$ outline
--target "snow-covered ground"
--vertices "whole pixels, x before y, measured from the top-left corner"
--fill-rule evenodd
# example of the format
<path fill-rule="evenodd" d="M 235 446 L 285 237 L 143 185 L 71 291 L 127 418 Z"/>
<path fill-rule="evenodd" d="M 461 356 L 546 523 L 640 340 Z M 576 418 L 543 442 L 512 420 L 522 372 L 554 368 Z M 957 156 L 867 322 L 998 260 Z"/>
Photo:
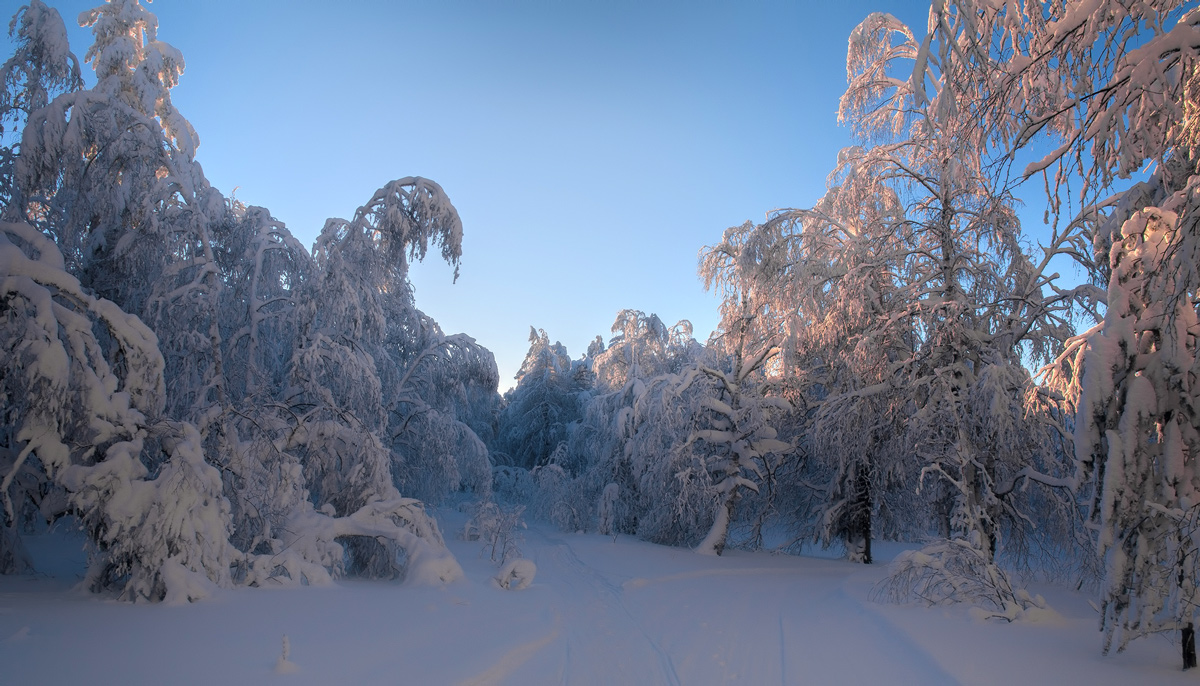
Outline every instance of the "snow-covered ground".
<path fill-rule="evenodd" d="M 1138 640 L 1125 654 L 1102 657 L 1095 613 L 1084 595 L 1055 588 L 1037 588 L 1057 613 L 1033 623 L 975 619 L 967 609 L 880 605 L 868 598 L 873 583 L 885 573 L 885 565 L 866 567 L 836 560 L 731 551 L 719 559 L 621 537 L 561 533 L 537 524 L 525 532 L 521 550 L 538 568 L 532 585 L 523 590 L 502 590 L 491 581 L 498 571 L 475 542 L 453 540 L 462 515 L 445 511 L 438 514 L 468 578 L 443 588 L 417 588 L 388 583 L 348 582 L 325 588 L 233 590 L 192 606 L 135 605 L 98 598 L 69 588 L 72 562 L 57 540 L 32 540 L 31 549 L 57 577 L 0 577 L 0 684 L 740 684 L 1195 684 L 1198 674 L 1180 672 L 1177 646 L 1164 639 Z M 278 670 L 285 635 L 291 651 Z"/>

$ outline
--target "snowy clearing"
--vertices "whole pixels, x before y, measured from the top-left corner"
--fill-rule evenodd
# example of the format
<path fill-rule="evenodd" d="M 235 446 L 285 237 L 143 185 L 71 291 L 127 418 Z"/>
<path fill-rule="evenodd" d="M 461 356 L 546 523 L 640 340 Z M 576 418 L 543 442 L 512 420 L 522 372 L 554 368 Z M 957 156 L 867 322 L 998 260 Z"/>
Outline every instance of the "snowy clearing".
<path fill-rule="evenodd" d="M 496 584 L 497 566 L 480 553 L 480 544 L 453 538 L 466 516 L 445 509 L 438 513 L 467 578 L 439 589 L 355 581 L 324 588 L 229 590 L 207 601 L 181 606 L 121 603 L 70 589 L 65 579 L 46 576 L 0 576 L 0 656 L 4 683 L 189 684 L 549 684 L 1005 684 L 1020 683 L 1155 684 L 1195 683 L 1195 675 L 1178 671 L 1178 646 L 1158 637 L 1135 642 L 1126 653 L 1102 658 L 1096 616 L 1085 595 L 1051 587 L 1038 587 L 1057 615 L 1039 622 L 1008 623 L 975 619 L 967 607 L 934 608 L 882 605 L 868 599 L 872 584 L 884 575 L 886 565 L 862 566 L 838 560 L 730 551 L 718 558 L 620 537 L 561 533 L 538 524 L 526 531 L 521 550 L 537 566 L 534 582 L 524 590 L 503 590 Z M 62 541 L 34 540 L 30 548 L 44 569 L 64 577 L 72 574 Z M 280 653 L 286 635 L 289 654 Z"/>

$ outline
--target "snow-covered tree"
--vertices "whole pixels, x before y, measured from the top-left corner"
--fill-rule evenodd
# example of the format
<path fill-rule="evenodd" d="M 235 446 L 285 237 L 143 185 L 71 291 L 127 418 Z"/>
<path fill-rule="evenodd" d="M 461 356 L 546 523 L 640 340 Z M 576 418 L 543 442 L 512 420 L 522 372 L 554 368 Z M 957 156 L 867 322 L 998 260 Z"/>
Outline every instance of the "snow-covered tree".
<path fill-rule="evenodd" d="M 485 499 L 491 491 L 490 462 L 486 439 L 495 434 L 500 397 L 497 392 L 498 371 L 493 354 L 464 334 L 444 335 L 436 324 L 429 318 L 423 347 L 418 355 L 397 366 L 404 374 L 394 383 L 386 377 L 384 383 L 394 390 L 389 405 L 389 432 L 393 454 L 393 480 L 403 492 L 435 504 L 450 492 L 463 489 Z"/>
<path fill-rule="evenodd" d="M 88 530 L 97 549 L 89 564 L 89 583 L 95 589 L 112 589 L 131 599 L 185 599 L 203 594 L 206 587 L 228 584 L 232 550 L 228 542 L 229 513 L 217 470 L 205 462 L 196 429 L 162 419 L 164 400 L 163 363 L 154 334 L 136 318 L 120 310 L 114 303 L 92 296 L 65 270 L 64 260 L 54 244 L 29 224 L 0 224 L 0 298 L 3 344 L 13 355 L 0 376 L 5 412 L 0 464 L 3 469 L 4 534 L 0 554 L 8 572 L 20 568 L 20 548 L 13 548 L 15 520 L 29 507 L 48 519 L 72 512 Z"/>
<path fill-rule="evenodd" d="M 694 545 L 711 526 L 717 495 L 699 441 L 687 442 L 704 409 L 698 403 L 709 376 L 682 385 L 682 372 L 708 360 L 707 350 L 692 339 L 690 322 L 682 321 L 668 329 L 657 316 L 626 309 L 618 314 L 609 348 L 598 337 L 583 359 L 571 362 L 562 348 L 550 344 L 544 332 L 532 331 L 527 373 L 509 398 L 502 427 L 520 427 L 518 411 L 537 410 L 540 403 L 556 406 L 553 417 L 574 416 L 554 446 L 544 441 L 547 462 L 527 472 L 509 467 L 497 468 L 503 490 L 531 494 L 531 512 L 570 530 L 597 528 L 607 534 L 627 533 L 668 545 Z M 619 385 L 612 389 L 592 380 L 602 376 Z M 525 430 L 544 426 L 537 414 Z"/>
<path fill-rule="evenodd" d="M 64 25 L 58 12 L 37 0 L 18 9 L 9 25 L 9 35 L 16 40 L 16 52 L 0 68 L 0 206 L 12 213 L 7 217 L 11 220 L 21 219 L 12 202 L 14 162 L 19 146 L 19 137 L 30 114 L 44 107 L 59 93 L 77 90 L 83 86 L 78 60 L 70 50 Z"/>
<path fill-rule="evenodd" d="M 1153 163 L 1152 178 L 1116 194 L 1095 208 L 1097 260 L 1109 265 L 1107 310 L 1102 324 L 1081 336 L 1050 373 L 1069 401 L 1077 401 L 1075 448 L 1081 490 L 1092 498 L 1091 518 L 1098 524 L 1105 576 L 1101 592 L 1105 651 L 1124 649 L 1130 640 L 1155 632 L 1182 631 L 1185 668 L 1195 665 L 1193 627 L 1196 617 L 1195 456 L 1200 446 L 1195 435 L 1195 358 L 1197 285 L 1197 155 L 1200 139 L 1193 120 L 1200 86 L 1195 64 L 1200 45 L 1200 11 L 1186 3 L 1139 5 L 1117 14 L 1104 2 L 1091 11 L 1070 7 L 1025 30 L 1030 34 L 1028 53 L 1011 68 L 1025 95 L 1034 77 L 1048 86 L 1045 107 L 1031 110 L 1024 137 L 1045 130 L 1063 146 L 1037 164 L 1076 172 L 1095 186 L 1094 195 L 1111 192 L 1112 182 Z M 1064 65 L 1052 74 L 1025 60 L 1052 58 Z M 1081 97 L 1066 99 L 1085 79 L 1092 85 Z"/>
<path fill-rule="evenodd" d="M 701 442 L 687 442 L 704 409 L 699 403 L 709 379 L 689 377 L 687 385 L 680 374 L 664 374 L 646 379 L 632 378 L 621 390 L 592 397 L 568 444 L 562 445 L 557 458 L 578 470 L 577 476 L 569 474 L 556 463 L 534 470 L 537 494 L 535 513 L 548 515 L 553 522 L 567 529 L 595 529 L 611 535 L 626 533 L 666 545 L 695 545 L 710 528 L 718 495 L 708 465 L 708 453 Z"/>
<path fill-rule="evenodd" d="M 669 327 L 655 314 L 648 315 L 641 310 L 625 309 L 618 313 L 611 329 L 613 335 L 606 346 L 598 346 L 589 357 L 598 388 L 605 392 L 617 391 L 633 378 L 651 378 L 660 374 L 677 373 L 697 354 L 691 323 L 684 319 Z"/>
<path fill-rule="evenodd" d="M 1034 151 L 1023 176 L 1042 175 L 1048 198 L 1048 214 L 1068 219 L 1063 233 L 1076 232 L 1093 243 L 1092 277 L 1108 287 L 1104 323 L 1079 337 L 1050 370 L 1048 378 L 1062 393 L 1069 409 L 1075 409 L 1075 453 L 1080 496 L 1089 499 L 1105 562 L 1102 589 L 1104 649 L 1123 649 L 1131 639 L 1152 632 L 1182 629 L 1185 667 L 1195 665 L 1192 631 L 1195 577 L 1190 464 L 1193 460 L 1190 370 L 1194 358 L 1196 205 L 1198 133 L 1200 10 L 1193 2 L 1031 2 L 999 4 L 963 0 L 949 3 L 941 15 L 961 20 L 953 33 L 960 54 L 974 55 L 998 68 L 975 72 L 972 88 L 983 94 L 981 114 L 995 125 L 988 131 L 1015 156 Z M 1132 185 L 1121 181 L 1141 172 L 1150 178 Z"/>
<path fill-rule="evenodd" d="M 760 225 L 747 224 L 727 230 L 722 242 L 704 251 L 704 271 L 738 271 L 748 288 L 745 294 L 726 293 L 727 306 L 740 296 L 755 317 L 743 321 L 782 342 L 782 355 L 775 363 L 779 374 L 803 399 L 808 412 L 792 419 L 801 423 L 806 457 L 804 469 L 788 487 L 794 505 L 804 484 L 823 484 L 811 501 L 818 524 L 815 534 L 826 544 L 840 539 L 850 559 L 869 563 L 873 513 L 889 511 L 877 502 L 885 493 L 899 491 L 906 476 L 899 410 L 892 387 L 893 365 L 911 351 L 912 335 L 902 326 L 885 326 L 884 322 L 902 315 L 906 306 L 901 297 L 902 252 L 896 248 L 905 212 L 895 191 L 856 166 L 862 151 L 852 148 L 841 153 L 842 165 L 831 175 L 829 191 L 813 210 L 781 210 Z"/>
<path fill-rule="evenodd" d="M 550 464 L 552 455 L 568 440 L 571 425 L 580 419 L 583 394 L 591 388 L 591 377 L 585 367 L 572 361 L 565 347 L 560 342 L 551 343 L 546 331 L 530 328 L 530 347 L 516 377 L 519 383 L 506 395 L 506 404 L 501 417 L 497 446 L 500 454 L 517 466 L 528 469 Z"/>
<path fill-rule="evenodd" d="M 21 565 L 11 524 L 36 504 L 48 518 L 70 511 L 83 520 L 103 554 L 93 568 L 93 586 L 122 589 L 127 597 L 185 599 L 203 592 L 203 583 L 323 582 L 345 571 L 443 581 L 460 573 L 419 500 L 401 497 L 395 485 L 429 472 L 415 488 L 435 495 L 464 484 L 486 492 L 490 482 L 484 446 L 463 417 L 484 428 L 495 397 L 494 358 L 467 336 L 446 336 L 413 305 L 406 260 L 424 257 L 432 240 L 453 265 L 460 254 L 461 222 L 439 186 L 423 179 L 401 179 L 382 188 L 351 222 L 333 221 L 311 257 L 267 211 L 227 200 L 209 186 L 194 158 L 199 137 L 170 101 L 183 67 L 182 55 L 157 38 L 157 19 L 135 0 L 114 0 L 80 16 L 97 37 L 87 56 L 98 77 L 94 89 L 78 91 L 58 16 L 36 1 L 20 11 L 19 54 L 5 64 L 4 124 L 27 117 L 5 187 L 5 215 L 33 225 L 7 224 L 6 244 L 61 271 L 47 297 L 73 299 L 68 311 L 96 310 L 103 321 L 137 322 L 107 330 L 99 323 L 70 350 L 81 368 L 95 368 L 96 399 L 107 393 L 130 408 L 118 438 L 77 430 L 69 445 L 85 452 L 67 470 L 45 464 L 60 457 L 15 427 L 4 448 L 13 450 L 3 478 L 10 503 L 2 558 Z M 149 406 L 130 401 L 120 379 L 157 378 L 158 390 Z M 4 309 L 12 333 L 47 311 L 38 299 Z M 37 381 L 33 361 L 15 357 L 5 366 L 3 379 Z M 450 471 L 435 472 L 404 454 L 404 445 L 422 445 Z M 152 358 L 118 339 L 149 324 Z M 51 383 L 40 383 L 30 393 L 29 406 L 61 401 Z M 76 316 L 62 335 L 75 335 Z"/>
<path fill-rule="evenodd" d="M 286 364 L 293 354 L 298 335 L 296 294 L 313 278 L 315 269 L 307 252 L 281 222 L 274 219 L 265 208 L 241 206 L 231 201 L 223 222 L 215 229 L 222 248 L 218 253 L 223 285 L 220 298 L 221 338 L 225 347 L 224 362 L 226 393 L 235 406 L 245 402 L 267 402 L 286 381 Z"/>
<path fill-rule="evenodd" d="M 1143 210 L 1125 222 L 1111 252 L 1112 274 L 1104 323 L 1082 338 L 1072 361 L 1081 371 L 1075 441 L 1084 477 L 1091 481 L 1099 500 L 1100 548 L 1106 562 L 1102 601 L 1106 653 L 1114 644 L 1121 651 L 1132 639 L 1152 633 L 1187 628 L 1196 620 L 1199 541 L 1195 523 L 1200 474 L 1195 465 L 1200 439 L 1196 424 L 1200 398 L 1192 384 L 1200 370 L 1196 347 L 1200 329 L 1197 315 L 1200 244 L 1194 201 Z"/>
<path fill-rule="evenodd" d="M 29 116 L 16 162 L 12 212 L 35 223 L 63 249 L 66 269 L 80 278 L 84 287 L 113 300 L 120 308 L 147 321 L 156 332 L 167 382 L 164 415 L 196 424 L 205 453 L 232 457 L 239 442 L 224 420 L 231 404 L 224 388 L 221 299 L 225 291 L 212 232 L 229 221 L 229 209 L 220 194 L 209 187 L 193 158 L 198 137 L 169 100 L 184 65 L 176 49 L 157 40 L 157 19 L 136 2 L 116 2 L 85 12 L 81 20 L 92 26 L 96 39 L 87 56 L 98 76 L 94 89 L 65 92 Z"/>
<path fill-rule="evenodd" d="M 878 498 L 894 486 L 921 487 L 921 497 L 891 502 L 907 509 L 891 517 L 908 522 L 911 535 L 925 532 L 925 515 L 941 508 L 943 535 L 973 545 L 992 566 L 1003 530 L 1021 528 L 1026 518 L 1013 484 L 1036 482 L 1066 494 L 1053 417 L 1026 408 L 1026 393 L 1032 384 L 1023 364 L 1052 358 L 1072 333 L 1075 314 L 1093 303 L 1095 288 L 1060 288 L 1049 268 L 1052 259 L 1077 252 L 1083 243 L 1078 231 L 1056 232 L 1037 257 L 1029 252 L 1014 211 L 1013 185 L 998 170 L 996 140 L 977 121 L 983 102 L 977 90 L 994 75 L 990 61 L 957 51 L 955 37 L 971 19 L 933 5 L 927 35 L 921 39 L 891 15 L 872 14 L 851 34 L 847 57 L 848 86 L 839 112 L 861 144 L 842 152 L 825 199 L 809 210 L 776 212 L 765 224 L 731 230 L 722 244 L 706 252 L 709 274 L 719 265 L 741 281 L 725 298 L 726 320 L 740 317 L 760 338 L 784 348 L 773 368 L 806 402 L 804 447 L 813 454 L 806 471 L 820 473 L 819 536 L 843 539 L 852 558 L 866 559 L 870 522 L 885 506 Z"/>
<path fill-rule="evenodd" d="M 205 224 L 198 215 L 204 208 L 198 197 L 206 185 L 193 157 L 199 138 L 171 103 L 170 93 L 183 69 L 183 58 L 172 46 L 157 40 L 157 20 L 134 0 L 120 0 L 84 13 L 81 19 L 93 28 L 96 41 L 86 54 L 98 79 L 94 88 L 61 94 L 43 108 L 29 115 L 15 167 L 14 201 L 23 220 L 34 222 L 57 241 L 72 272 L 79 274 L 83 285 L 140 315 L 152 288 L 150 280 L 165 269 L 172 251 L 193 243 L 210 258 L 211 243 L 204 234 Z"/>
<path fill-rule="evenodd" d="M 580 476 L 573 496 L 595 504 L 602 531 L 609 533 L 626 531 L 655 542 L 677 545 L 697 545 L 697 552 L 719 555 L 725 548 L 738 503 L 748 493 L 754 493 L 793 446 L 778 440 L 770 422 L 787 403 L 764 392 L 763 366 L 778 350 L 774 348 L 743 353 L 744 348 L 736 344 L 731 355 L 716 362 L 699 353 L 678 373 L 663 373 L 647 378 L 631 377 L 622 390 L 598 396 L 589 403 L 588 414 L 577 436 L 594 445 L 587 468 Z"/>
<path fill-rule="evenodd" d="M 904 314 L 905 337 L 913 342 L 912 353 L 895 365 L 904 398 L 916 411 L 906 424 L 909 448 L 922 457 L 922 477 L 946 487 L 953 503 L 948 524 L 949 536 L 967 541 L 992 558 L 1004 523 L 1019 524 L 1007 484 L 1019 474 L 1056 488 L 1063 485 L 1056 468 L 1049 424 L 1023 404 L 1030 378 L 1023 366 L 1024 359 L 1048 359 L 1071 333 L 1074 313 L 1094 296 L 1087 286 L 1060 290 L 1048 268 L 1053 257 L 1073 251 L 1078 243 L 1073 235 L 1054 235 L 1039 260 L 1026 252 L 1009 185 L 989 171 L 992 149 L 976 118 L 977 94 L 968 87 L 977 83 L 964 75 L 989 69 L 972 55 L 964 57 L 956 53 L 955 36 L 970 17 L 932 6 L 928 35 L 919 42 L 908 28 L 888 15 L 871 15 L 851 35 L 847 61 L 850 82 L 839 113 L 866 140 L 876 140 L 859 162 L 868 174 L 893 187 L 906 207 L 897 242 Z M 912 77 L 904 82 L 888 75 L 911 64 Z"/>
<path fill-rule="evenodd" d="M 771 350 L 756 352 L 747 357 L 735 356 L 733 369 L 728 372 L 704 366 L 690 370 L 674 393 L 682 392 L 699 375 L 706 375 L 715 382 L 699 401 L 705 416 L 688 438 L 688 443 L 703 443 L 703 464 L 713 480 L 713 486 L 718 496 L 710 530 L 696 548 L 697 553 L 720 555 L 725 549 L 738 502 L 749 492 L 758 493 L 760 484 L 777 462 L 793 450 L 793 446 L 777 439 L 777 432 L 770 424 L 773 415 L 789 409 L 785 400 L 765 394 L 755 376 L 771 354 Z"/>
<path fill-rule="evenodd" d="M 203 193 L 202 175 L 192 160 L 196 143 L 195 134 L 170 103 L 169 91 L 177 82 L 183 62 L 177 51 L 156 39 L 156 19 L 135 2 L 117 2 L 83 14 L 84 23 L 93 26 L 97 40 L 86 56 L 97 71 L 98 83 L 92 90 L 77 90 L 78 81 L 61 27 L 52 28 L 51 14 L 38 4 L 29 6 L 21 16 L 23 29 L 42 32 L 41 44 L 27 43 L 25 48 L 42 47 L 14 57 L 7 74 L 20 70 L 37 80 L 37 60 L 56 61 L 61 94 L 46 103 L 47 88 L 33 88 L 27 79 L 24 92 L 11 90 L 15 82 L 6 79 L 7 97 L 22 106 L 42 106 L 28 112 L 15 165 L 6 216 L 32 222 L 54 239 L 64 258 L 62 268 L 80 277 L 83 290 L 115 300 L 115 307 L 142 316 L 163 273 L 170 273 L 171 255 L 204 252 L 210 265 L 212 256 L 197 191 Z M 184 425 L 160 436 L 159 444 L 176 446 L 161 455 L 179 454 L 193 472 L 179 483 L 193 486 L 203 502 L 217 508 L 220 490 L 213 491 L 200 450 Z M 123 553 L 100 538 L 113 560 L 100 585 L 124 585 L 127 595 L 162 598 L 162 585 L 132 571 L 140 564 L 155 565 L 148 552 L 144 561 L 129 561 L 147 551 Z M 146 474 L 140 458 L 153 468 L 163 461 L 152 447 L 145 454 L 136 439 L 123 454 L 103 461 L 112 482 L 93 495 L 93 509 L 101 507 L 124 478 L 137 482 Z M 210 296 L 215 294 L 215 274 L 202 268 L 190 280 L 204 283 Z M 141 498 L 146 511 L 131 510 L 123 514 L 153 521 L 154 500 Z M 226 535 L 209 532 L 211 546 L 228 545 Z M 95 535 L 110 524 L 98 522 Z M 208 576 L 228 577 L 228 569 Z"/>
<path fill-rule="evenodd" d="M 437 528 L 420 512 L 413 512 L 414 500 L 401 498 L 393 475 L 400 457 L 389 448 L 405 440 L 422 444 L 405 433 L 431 427 L 427 440 L 445 440 L 445 427 L 412 421 L 412 404 L 424 402 L 415 382 L 428 377 L 431 354 L 413 348 L 412 336 L 395 339 L 392 323 L 426 319 L 414 308 L 407 278 L 408 259 L 424 257 L 431 242 L 440 243 L 445 259 L 455 265 L 461 252 L 461 225 L 456 211 L 438 184 L 421 178 L 403 178 L 383 186 L 351 221 L 329 219 L 317 242 L 314 255 L 316 275 L 303 285 L 297 310 L 299 339 L 288 365 L 288 395 L 282 409 L 288 429 L 282 449 L 297 454 L 310 501 L 319 512 L 340 513 L 348 521 L 369 510 L 373 519 L 390 511 L 400 527 Z M 395 574 L 395 550 L 368 537 L 359 537 L 351 553 L 353 568 L 370 573 Z M 480 463 L 487 458 L 477 438 L 469 434 L 478 451 L 451 456 Z M 495 383 L 494 361 L 487 353 L 482 379 Z M 482 487 L 487 488 L 487 469 L 475 468 Z M 460 347 L 469 348 L 474 341 L 459 339 Z"/>
<path fill-rule="evenodd" d="M 33 223 L 57 241 L 70 272 L 79 276 L 83 285 L 147 322 L 158 334 L 168 379 L 168 415 L 196 423 L 206 445 L 214 441 L 215 423 L 230 403 L 225 391 L 220 305 L 224 287 L 214 232 L 228 222 L 229 207 L 222 196 L 209 186 L 194 158 L 199 137 L 171 102 L 170 93 L 183 71 L 183 58 L 175 48 L 157 39 L 157 18 L 134 0 L 121 0 L 84 12 L 80 21 L 91 26 L 96 40 L 85 56 L 96 72 L 95 88 L 65 92 L 28 116 L 15 166 L 11 214 Z M 228 452 L 230 441 L 218 452 Z"/>

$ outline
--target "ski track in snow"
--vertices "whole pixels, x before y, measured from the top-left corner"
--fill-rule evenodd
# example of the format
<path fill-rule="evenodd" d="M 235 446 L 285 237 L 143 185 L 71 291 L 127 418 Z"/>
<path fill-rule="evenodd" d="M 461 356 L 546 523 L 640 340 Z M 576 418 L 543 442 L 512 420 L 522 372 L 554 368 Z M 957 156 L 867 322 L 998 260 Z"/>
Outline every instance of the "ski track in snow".
<path fill-rule="evenodd" d="M 655 628 L 667 636 L 683 633 L 673 644 L 683 649 L 707 648 L 688 655 L 689 671 L 679 679 L 683 683 L 831 683 L 958 684 L 922 649 L 886 622 L 881 622 L 841 588 L 841 580 L 821 572 L 806 581 L 802 570 L 774 568 L 738 568 L 701 570 L 650 579 L 638 579 L 626 584 L 632 598 L 651 593 L 640 606 L 681 605 L 688 610 L 687 600 L 711 595 L 711 582 L 723 576 L 729 583 L 728 597 L 714 600 L 716 612 L 701 613 L 701 617 L 717 615 L 718 625 L 705 622 L 688 627 L 666 622 Z M 776 606 L 773 618 L 751 599 L 765 594 Z"/>
<path fill-rule="evenodd" d="M 557 605 L 575 619 L 566 638 L 563 683 L 633 683 L 650 677 L 644 672 L 646 664 L 657 664 L 660 673 L 651 682 L 678 686 L 680 682 L 671 658 L 636 619 L 625 604 L 623 589 L 580 560 L 568 542 L 537 530 L 533 531 L 547 546 L 537 560 L 539 574 L 548 576 L 556 583 Z M 599 652 L 602 660 L 571 660 L 572 655 L 596 656 Z"/>
<path fill-rule="evenodd" d="M 718 569 L 704 569 L 652 578 L 634 578 L 623 583 L 622 588 L 629 590 L 637 590 L 656 584 L 718 576 L 725 577 L 738 576 L 779 575 L 795 574 L 793 570 L 778 567 L 772 568 Z"/>
<path fill-rule="evenodd" d="M 479 675 L 459 682 L 459 686 L 487 686 L 498 683 L 509 676 L 537 653 L 557 639 L 562 629 L 562 617 L 556 614 L 554 627 L 550 633 L 541 638 L 518 646 L 512 649 L 491 667 Z"/>
<path fill-rule="evenodd" d="M 780 661 L 780 667 L 781 683 L 787 683 L 787 643 L 785 634 L 784 619 L 782 611 L 780 611 L 778 617 L 779 639 Z"/>
<path fill-rule="evenodd" d="M 539 649 L 561 651 L 555 670 L 562 684 L 646 683 L 651 684 L 796 683 L 861 683 L 872 680 L 898 684 L 958 684 L 925 651 L 892 625 L 871 612 L 842 588 L 854 568 L 819 564 L 815 577 L 804 583 L 793 566 L 707 568 L 617 581 L 581 558 L 567 538 L 535 527 L 538 581 L 553 592 L 555 617 L 566 619 L 566 629 L 558 641 L 538 641 Z M 765 592 L 777 602 L 774 614 L 756 603 L 738 596 Z M 688 550 L 668 552 L 685 564 L 699 563 Z M 597 553 L 595 541 L 581 539 L 590 557 Z M 717 564 L 743 565 L 745 558 L 726 558 Z M 713 616 L 726 618 L 725 626 L 702 621 Z M 509 670 L 510 684 L 528 683 Z M 714 585 L 731 589 L 727 595 L 713 594 Z"/>

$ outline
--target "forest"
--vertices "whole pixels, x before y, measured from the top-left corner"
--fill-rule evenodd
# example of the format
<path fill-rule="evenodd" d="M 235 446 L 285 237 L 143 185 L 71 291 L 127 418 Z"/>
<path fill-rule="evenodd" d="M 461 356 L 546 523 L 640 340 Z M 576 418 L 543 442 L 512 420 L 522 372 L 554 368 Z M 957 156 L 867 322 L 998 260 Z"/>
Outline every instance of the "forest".
<path fill-rule="evenodd" d="M 416 175 L 386 182 L 348 219 L 330 218 L 309 250 L 266 208 L 246 205 L 210 185 L 196 159 L 200 136 L 171 100 L 185 63 L 140 0 L 108 0 L 78 18 L 95 36 L 81 59 L 72 50 L 59 12 L 31 0 L 11 17 L 16 51 L 0 68 L 0 574 L 34 570 L 24 539 L 58 520 L 73 520 L 87 534 L 89 591 L 127 601 L 187 603 L 233 587 L 325 585 L 348 576 L 441 586 L 464 575 L 433 508 L 458 506 L 516 586 L 529 583 L 511 536 L 524 520 L 721 556 L 728 551 L 828 548 L 854 563 L 872 564 L 878 542 L 907 542 L 873 592 L 881 602 L 965 603 L 1008 622 L 1045 607 L 1023 580 L 1046 579 L 1090 592 L 1097 605 L 1105 655 L 1148 635 L 1168 633 L 1181 643 L 1184 669 L 1196 666 L 1194 640 L 1200 573 L 1200 4 L 1175 0 L 933 0 L 926 26 L 910 27 L 886 12 L 867 15 L 848 38 L 839 120 L 857 142 L 840 152 L 820 201 L 726 229 L 699 247 L 698 276 L 720 299 L 720 328 L 705 342 L 695 339 L 692 324 L 626 308 L 579 358 L 535 326 L 514 387 L 502 395 L 495 356 L 466 333 L 448 334 L 417 306 L 408 268 L 432 255 L 458 271 L 465 228 L 448 189 Z M 1023 227 L 1015 198 L 1034 187 L 1046 225 Z"/>

